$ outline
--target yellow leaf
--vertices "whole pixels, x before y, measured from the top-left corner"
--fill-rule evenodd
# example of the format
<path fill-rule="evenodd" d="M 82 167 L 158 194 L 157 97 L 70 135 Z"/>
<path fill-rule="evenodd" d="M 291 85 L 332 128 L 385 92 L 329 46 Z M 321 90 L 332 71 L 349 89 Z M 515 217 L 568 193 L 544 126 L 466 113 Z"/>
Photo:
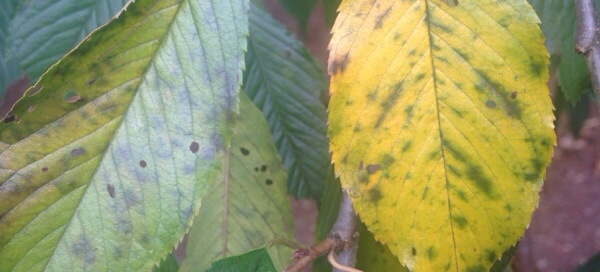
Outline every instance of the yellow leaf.
<path fill-rule="evenodd" d="M 377 239 L 390 247 L 391 251 L 412 271 L 486 271 L 523 233 L 538 202 L 538 195 L 555 142 L 552 107 L 546 83 L 548 58 L 536 15 L 525 0 L 465 0 L 455 1 L 343 0 L 330 46 L 329 71 L 331 75 L 331 97 L 329 113 L 331 147 L 337 174 L 353 199 L 357 212 Z"/>

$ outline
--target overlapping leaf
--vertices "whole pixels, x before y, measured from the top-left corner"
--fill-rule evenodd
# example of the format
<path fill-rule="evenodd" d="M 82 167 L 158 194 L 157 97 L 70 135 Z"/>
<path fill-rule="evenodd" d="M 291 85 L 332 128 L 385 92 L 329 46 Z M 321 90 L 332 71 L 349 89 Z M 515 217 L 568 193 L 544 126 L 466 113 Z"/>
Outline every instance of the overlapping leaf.
<path fill-rule="evenodd" d="M 220 259 L 241 254 L 255 248 L 262 247 L 276 237 L 294 240 L 290 202 L 287 194 L 286 173 L 269 134 L 268 126 L 262 114 L 243 93 L 240 100 L 240 114 L 235 126 L 235 133 L 232 138 L 232 144 L 228 151 L 222 172 L 217 176 L 217 181 L 211 186 L 195 219 L 189 234 L 186 251 L 186 258 L 182 264 L 182 271 L 203 271 L 213 262 Z M 291 250 L 274 246 L 271 251 L 274 263 L 281 270 L 291 257 Z"/>
<path fill-rule="evenodd" d="M 11 21 L 15 15 L 19 0 L 7 0 L 5 1 L 0 1 L 0 98 L 3 96 L 6 88 L 10 83 L 19 78 L 21 71 L 17 63 L 14 58 L 8 59 L 6 57 L 6 51 L 5 49 L 9 34 L 9 26 Z"/>
<path fill-rule="evenodd" d="M 206 271 L 209 272 L 234 271 L 241 271 L 264 272 L 273 272 L 278 271 L 275 267 L 273 263 L 267 250 L 268 249 L 264 247 L 259 249 L 253 250 L 243 254 L 236 256 L 231 257 L 214 262 Z"/>
<path fill-rule="evenodd" d="M 332 75 L 329 126 L 334 163 L 343 186 L 349 193 L 361 218 L 376 238 L 389 246 L 392 252 L 411 269 L 418 271 L 486 271 L 523 233 L 537 204 L 538 194 L 554 143 L 552 106 L 546 85 L 548 57 L 536 15 L 525 0 L 396 1 L 392 0 L 367 1 L 345 0 L 341 5 L 330 47 L 329 71 Z"/>
<path fill-rule="evenodd" d="M 244 90 L 267 118 L 274 140 L 288 172 L 288 190 L 297 197 L 317 196 L 322 190 L 329 162 L 329 156 L 327 151 L 328 141 L 326 135 L 326 111 L 320 100 L 320 93 L 327 88 L 327 80 L 324 73 L 308 51 L 288 32 L 268 14 L 257 8 L 252 8 L 250 20 L 250 33 L 246 63 L 247 67 L 244 77 Z"/>
<path fill-rule="evenodd" d="M 589 71 L 587 65 L 583 56 L 576 53 L 574 47 L 576 28 L 576 18 L 574 6 L 574 1 L 566 0 L 551 1 L 537 0 L 529 0 L 535 9 L 542 22 L 542 29 L 547 38 L 546 45 L 551 54 L 557 54 L 559 62 L 559 82 L 562 91 L 569 102 L 574 103 L 580 100 L 581 95 L 590 90 L 591 84 Z M 596 6 L 600 5 L 600 0 L 595 0 Z"/>
<path fill-rule="evenodd" d="M 28 72 L 31 78 L 37 79 L 44 71 L 95 29 L 105 23 L 123 9 L 129 0 L 60 0 L 52 1 L 38 0 L 28 1 L 20 0 L 17 13 L 10 23 L 10 27 L 6 42 L 6 55 L 11 60 L 19 64 L 20 68 Z"/>
<path fill-rule="evenodd" d="M 15 107 L 0 127 L 0 271 L 83 270 L 109 271 L 147 270 L 168 253 L 187 228 L 209 180 L 213 180 L 221 166 L 221 159 L 230 137 L 229 126 L 237 106 L 237 97 L 240 87 L 247 28 L 247 2 L 242 0 L 219 1 L 170 1 L 136 0 L 120 17 L 89 37 L 75 50 L 51 68 Z"/>

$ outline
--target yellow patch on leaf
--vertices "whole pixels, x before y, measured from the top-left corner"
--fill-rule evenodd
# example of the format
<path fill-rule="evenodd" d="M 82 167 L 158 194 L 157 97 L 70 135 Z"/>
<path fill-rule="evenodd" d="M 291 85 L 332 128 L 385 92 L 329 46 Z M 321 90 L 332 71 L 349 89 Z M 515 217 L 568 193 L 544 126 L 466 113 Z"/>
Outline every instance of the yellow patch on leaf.
<path fill-rule="evenodd" d="M 388 245 L 393 253 L 413 271 L 472 271 L 487 270 L 522 235 L 538 202 L 538 194 L 556 141 L 553 129 L 552 105 L 546 83 L 548 79 L 548 55 L 535 13 L 525 0 L 490 1 L 486 0 L 435 1 L 399 0 L 343 0 L 330 46 L 329 71 L 331 75 L 331 96 L 329 112 L 331 147 L 335 164 L 343 186 L 349 193 L 361 218 L 378 240 Z"/>

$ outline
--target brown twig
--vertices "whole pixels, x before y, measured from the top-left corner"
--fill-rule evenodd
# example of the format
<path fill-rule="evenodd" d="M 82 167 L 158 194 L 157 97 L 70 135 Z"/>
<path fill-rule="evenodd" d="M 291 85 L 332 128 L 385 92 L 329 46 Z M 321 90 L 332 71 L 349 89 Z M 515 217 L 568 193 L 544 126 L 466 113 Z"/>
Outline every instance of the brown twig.
<path fill-rule="evenodd" d="M 311 263 L 317 258 L 331 252 L 337 252 L 338 254 L 336 263 L 340 265 L 337 269 L 335 266 L 333 271 L 352 271 L 344 268 L 349 268 L 354 266 L 356 261 L 357 241 L 358 236 L 357 225 L 357 219 L 350 199 L 344 190 L 338 216 L 330 234 L 327 238 L 316 245 L 307 249 L 298 250 L 294 255 L 294 261 L 283 271 L 288 272 L 295 272 L 300 271 Z"/>
<path fill-rule="evenodd" d="M 600 25 L 598 24 L 596 8 L 594 0 L 575 0 L 575 8 L 577 20 L 577 30 L 575 40 L 575 50 L 580 53 L 584 54 L 590 73 L 593 89 L 596 96 L 596 103 L 600 108 Z"/>

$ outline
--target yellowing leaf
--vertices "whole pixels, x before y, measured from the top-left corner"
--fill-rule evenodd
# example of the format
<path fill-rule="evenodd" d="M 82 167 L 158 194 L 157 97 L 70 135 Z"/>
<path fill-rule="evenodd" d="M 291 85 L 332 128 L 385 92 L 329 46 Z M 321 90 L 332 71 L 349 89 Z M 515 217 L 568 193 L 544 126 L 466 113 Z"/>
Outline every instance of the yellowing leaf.
<path fill-rule="evenodd" d="M 489 0 L 470 0 L 450 1 L 344 0 L 341 5 L 330 47 L 329 71 L 332 76 L 329 114 L 331 145 L 337 173 L 353 200 L 357 211 L 375 237 L 388 246 L 395 255 L 413 271 L 486 271 L 523 233 L 538 202 L 538 194 L 554 143 L 552 106 L 546 85 L 548 57 L 535 13 L 524 0 L 493 1 Z"/>

